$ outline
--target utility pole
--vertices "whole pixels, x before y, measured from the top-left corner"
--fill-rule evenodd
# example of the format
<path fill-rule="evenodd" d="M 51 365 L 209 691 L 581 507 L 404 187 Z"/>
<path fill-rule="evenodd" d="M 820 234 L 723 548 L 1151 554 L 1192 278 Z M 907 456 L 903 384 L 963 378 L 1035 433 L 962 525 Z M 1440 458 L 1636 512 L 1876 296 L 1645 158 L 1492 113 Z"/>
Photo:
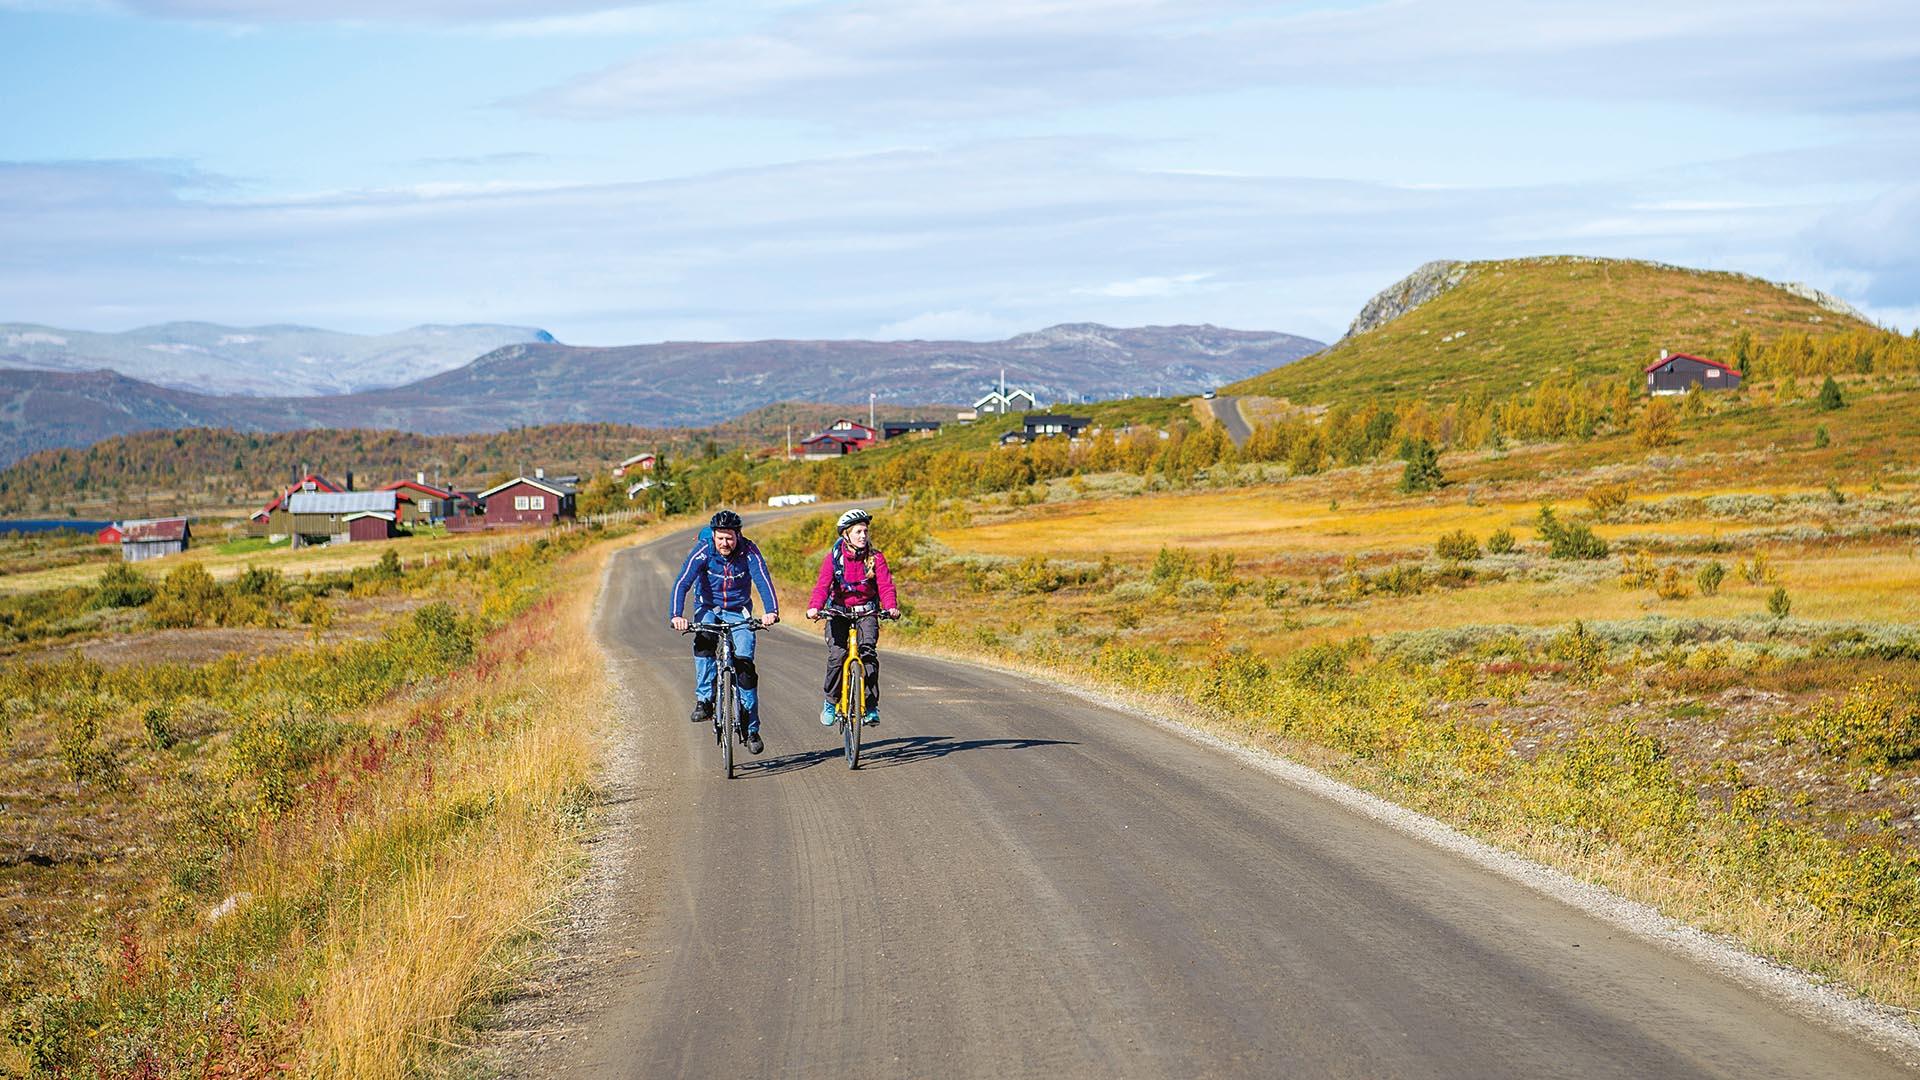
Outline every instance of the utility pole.
<path fill-rule="evenodd" d="M 789 421 L 786 426 L 786 457 L 790 460 L 792 456 L 792 425 Z"/>
<path fill-rule="evenodd" d="M 869 391 L 869 428 L 877 430 L 875 426 L 875 410 L 876 392 Z"/>

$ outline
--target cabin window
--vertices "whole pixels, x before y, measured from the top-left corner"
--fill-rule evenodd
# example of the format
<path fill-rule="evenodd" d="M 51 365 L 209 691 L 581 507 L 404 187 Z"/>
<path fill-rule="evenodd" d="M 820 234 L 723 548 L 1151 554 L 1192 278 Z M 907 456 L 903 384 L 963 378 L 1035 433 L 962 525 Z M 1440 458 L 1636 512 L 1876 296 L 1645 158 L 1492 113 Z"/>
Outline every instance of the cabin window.
<path fill-rule="evenodd" d="M 517 511 L 524 511 L 530 509 L 530 500 L 528 496 L 524 495 L 517 495 L 514 499 L 514 509 Z"/>
<path fill-rule="evenodd" d="M 1706 374 L 1708 378 L 1718 378 L 1721 376 L 1721 372 L 1717 370 L 1709 370 Z"/>
<path fill-rule="evenodd" d="M 542 511 L 546 508 L 544 495 L 531 496 L 530 503 L 530 509 L 536 511 Z"/>

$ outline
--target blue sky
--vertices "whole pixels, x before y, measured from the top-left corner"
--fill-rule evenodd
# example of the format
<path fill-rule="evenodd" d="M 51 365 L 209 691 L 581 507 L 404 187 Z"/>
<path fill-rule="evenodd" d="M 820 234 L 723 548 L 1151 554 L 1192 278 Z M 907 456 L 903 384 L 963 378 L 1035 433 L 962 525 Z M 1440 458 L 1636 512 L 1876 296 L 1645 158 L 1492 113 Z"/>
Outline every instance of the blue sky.
<path fill-rule="evenodd" d="M 1906 330 L 1920 318 L 1920 6 L 1894 0 L 1558 3 L 1246 3 L 1233 0 L 890 0 L 612 6 L 587 0 L 0 0 L 0 319 L 105 331 L 176 319 L 382 331 L 428 321 L 537 324 L 578 344 L 773 337 L 998 337 L 1063 321 L 1199 323 L 1337 337 L 1367 296 L 1426 260 L 1570 253 L 1644 258 L 1808 282 Z"/>

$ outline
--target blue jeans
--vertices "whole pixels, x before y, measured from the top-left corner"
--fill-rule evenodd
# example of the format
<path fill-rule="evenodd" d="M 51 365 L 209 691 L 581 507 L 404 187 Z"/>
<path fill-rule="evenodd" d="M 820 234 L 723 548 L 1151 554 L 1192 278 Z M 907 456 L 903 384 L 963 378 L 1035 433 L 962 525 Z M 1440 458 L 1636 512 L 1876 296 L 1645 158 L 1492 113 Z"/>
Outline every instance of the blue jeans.
<path fill-rule="evenodd" d="M 735 680 L 745 733 L 756 733 L 759 726 L 757 703 L 757 671 L 753 662 L 755 634 L 745 625 L 752 616 L 748 612 L 703 611 L 694 613 L 692 622 L 724 622 L 737 627 L 730 632 L 735 658 Z M 696 677 L 696 694 L 699 700 L 713 702 L 716 695 L 717 669 L 716 652 L 718 643 L 716 635 L 695 633 L 693 646 Z"/>

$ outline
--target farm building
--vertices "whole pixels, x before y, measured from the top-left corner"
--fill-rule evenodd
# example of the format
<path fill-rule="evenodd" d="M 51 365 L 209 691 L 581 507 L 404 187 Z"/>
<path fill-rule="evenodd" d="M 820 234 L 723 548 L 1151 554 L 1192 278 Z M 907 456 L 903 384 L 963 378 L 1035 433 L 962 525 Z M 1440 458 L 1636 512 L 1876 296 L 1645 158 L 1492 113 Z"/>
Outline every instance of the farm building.
<path fill-rule="evenodd" d="M 854 440 L 829 432 L 823 432 L 804 440 L 798 444 L 797 455 L 805 460 L 829 460 L 857 451 L 859 447 Z"/>
<path fill-rule="evenodd" d="M 398 524 L 404 526 L 426 525 L 443 520 L 454 513 L 460 497 L 450 489 L 443 489 L 426 483 L 423 476 L 417 475 L 415 480 L 394 481 L 377 490 L 394 492 L 397 500 L 396 514 Z"/>
<path fill-rule="evenodd" d="M 96 542 L 103 544 L 120 544 L 124 535 L 122 523 L 108 523 L 96 533 Z"/>
<path fill-rule="evenodd" d="M 394 490 L 356 492 L 296 492 L 287 498 L 287 510 L 290 515 L 290 534 L 295 548 L 320 544 L 391 538 L 395 534 L 398 500 Z"/>
<path fill-rule="evenodd" d="M 137 562 L 186 551 L 191 541 L 190 525 L 185 517 L 127 521 L 120 524 L 120 548 L 123 561 Z"/>
<path fill-rule="evenodd" d="M 883 439 L 892 439 L 907 436 L 928 437 L 938 434 L 942 426 L 940 421 L 886 421 L 881 424 L 881 434 Z"/>
<path fill-rule="evenodd" d="M 1018 388 L 1009 389 L 1006 384 L 1006 375 L 1003 368 L 998 388 L 990 391 L 975 402 L 970 411 L 977 416 L 993 413 L 1004 415 L 1014 412 L 1028 411 L 1039 408 L 1034 394 L 1027 390 Z M 961 419 L 970 419 L 963 414 Z"/>
<path fill-rule="evenodd" d="M 1739 389 L 1743 378 L 1738 370 L 1723 363 L 1684 353 L 1669 354 L 1663 349 L 1660 359 L 1644 369 L 1649 393 L 1655 395 L 1681 394 L 1697 384 L 1705 390 Z"/>
<path fill-rule="evenodd" d="M 293 484 L 268 504 L 250 517 L 248 531 L 250 536 L 269 536 L 276 539 L 290 535 L 291 522 L 285 501 L 294 494 L 302 492 L 323 492 L 338 493 L 345 489 L 317 474 L 309 474 Z"/>
<path fill-rule="evenodd" d="M 1091 419 L 1055 414 L 1029 415 L 1024 421 L 1022 434 L 1028 439 L 1053 435 L 1065 435 L 1071 438 L 1077 438 L 1091 423 Z"/>
<path fill-rule="evenodd" d="M 491 528 L 525 525 L 550 525 L 561 519 L 572 519 L 575 515 L 576 493 L 572 485 L 545 477 L 544 470 L 537 470 L 534 477 L 521 476 L 479 493 L 477 497 L 484 505 L 484 512 L 480 520 L 467 526 Z"/>
<path fill-rule="evenodd" d="M 623 477 L 629 471 L 652 472 L 657 466 L 657 455 L 652 452 L 643 452 L 631 456 L 621 461 L 614 469 L 612 473 L 613 477 Z"/>

